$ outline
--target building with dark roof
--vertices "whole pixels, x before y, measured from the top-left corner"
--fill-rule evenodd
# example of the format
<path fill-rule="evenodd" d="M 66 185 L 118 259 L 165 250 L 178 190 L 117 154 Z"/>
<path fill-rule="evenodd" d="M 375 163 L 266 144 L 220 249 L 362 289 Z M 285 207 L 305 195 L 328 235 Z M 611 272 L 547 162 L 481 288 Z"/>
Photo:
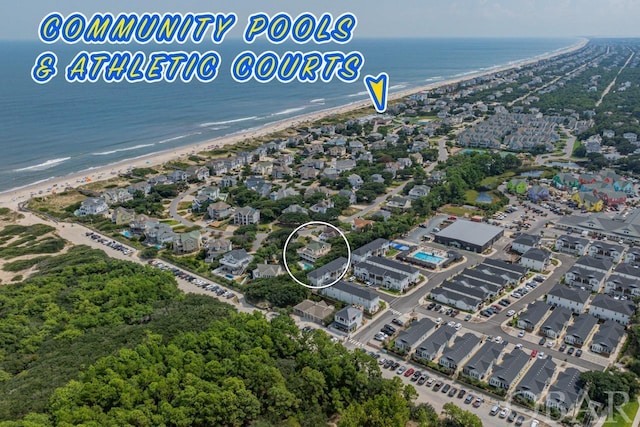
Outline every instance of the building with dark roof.
<path fill-rule="evenodd" d="M 555 244 L 555 249 L 563 253 L 581 256 L 585 254 L 589 241 L 588 239 L 577 236 L 569 235 L 562 235 L 556 239 Z"/>
<path fill-rule="evenodd" d="M 587 255 L 580 257 L 573 266 L 584 268 L 583 269 L 600 271 L 607 274 L 613 265 L 611 261 L 607 259 L 597 259 Z"/>
<path fill-rule="evenodd" d="M 561 284 L 557 284 L 547 294 L 546 303 L 552 306 L 566 308 L 575 313 L 579 313 L 583 311 L 590 296 L 590 291 L 577 288 L 571 288 Z"/>
<path fill-rule="evenodd" d="M 322 289 L 321 293 L 326 296 L 335 300 L 361 307 L 368 312 L 374 313 L 379 309 L 380 301 L 379 296 L 374 292 L 366 288 L 343 281 L 339 281 L 335 285 Z"/>
<path fill-rule="evenodd" d="M 589 246 L 588 253 L 592 257 L 600 259 L 608 259 L 614 263 L 620 262 L 624 251 L 624 247 L 622 245 L 611 243 L 604 241 L 595 241 Z"/>
<path fill-rule="evenodd" d="M 573 324 L 568 327 L 565 335 L 564 342 L 570 345 L 581 347 L 585 344 L 597 325 L 599 319 L 585 313 L 573 318 Z"/>
<path fill-rule="evenodd" d="M 441 287 L 437 287 L 430 292 L 430 298 L 439 302 L 461 310 L 473 312 L 478 310 L 483 301 L 481 299 L 457 292 Z"/>
<path fill-rule="evenodd" d="M 591 351 L 597 354 L 601 354 L 607 357 L 615 352 L 616 349 L 625 333 L 625 327 L 613 321 L 608 320 L 601 324 L 598 330 L 594 335 L 590 345 Z"/>
<path fill-rule="evenodd" d="M 481 223 L 459 219 L 447 227 L 435 234 L 435 242 L 465 250 L 480 253 L 485 251 L 504 235 L 504 230 L 503 228 Z"/>
<path fill-rule="evenodd" d="M 640 280 L 629 278 L 629 277 L 616 274 L 612 274 L 607 279 L 605 285 L 605 293 L 620 298 L 632 298 L 640 295 Z"/>
<path fill-rule="evenodd" d="M 580 377 L 581 372 L 571 366 L 558 374 L 556 381 L 552 384 L 547 395 L 545 405 L 549 408 L 554 408 L 559 410 L 562 414 L 566 414 L 574 408 L 582 397 L 583 390 L 581 386 Z"/>
<path fill-rule="evenodd" d="M 596 270 L 588 270 L 574 265 L 565 275 L 565 284 L 572 287 L 584 288 L 597 293 L 600 289 L 606 275 L 604 272 Z"/>
<path fill-rule="evenodd" d="M 512 243 L 511 248 L 514 251 L 520 254 L 524 254 L 529 250 L 538 247 L 540 240 L 540 236 L 523 233 L 516 237 Z"/>
<path fill-rule="evenodd" d="M 364 261 L 368 258 L 372 256 L 385 256 L 389 250 L 390 245 L 390 241 L 386 239 L 381 238 L 377 238 L 377 239 L 358 248 L 352 251 L 352 264 L 356 264 Z"/>
<path fill-rule="evenodd" d="M 554 374 L 556 367 L 556 363 L 548 356 L 543 359 L 536 359 L 531 367 L 518 384 L 515 393 L 533 402 L 537 402 L 540 399 L 545 388 L 549 385 L 550 381 Z"/>
<path fill-rule="evenodd" d="M 523 254 L 519 261 L 519 265 L 538 271 L 542 271 L 546 270 L 550 262 L 551 256 L 551 252 L 544 249 L 536 248 L 530 248 L 527 252 Z"/>
<path fill-rule="evenodd" d="M 310 271 L 306 276 L 309 281 L 310 281 L 311 285 L 318 288 L 326 285 L 334 281 L 343 274 L 348 267 L 348 261 L 345 257 L 340 257 L 316 269 Z"/>
<path fill-rule="evenodd" d="M 399 332 L 395 340 L 394 345 L 397 349 L 409 352 L 414 349 L 416 345 L 423 341 L 426 337 L 435 327 L 435 323 L 426 317 L 412 323 L 408 329 Z"/>
<path fill-rule="evenodd" d="M 565 326 L 572 317 L 572 313 L 569 309 L 562 307 L 556 307 L 547 318 L 540 328 L 540 332 L 550 338 L 554 339 L 559 337 Z"/>
<path fill-rule="evenodd" d="M 507 390 L 512 386 L 513 381 L 515 381 L 530 360 L 530 355 L 519 349 L 515 349 L 510 353 L 508 353 L 503 356 L 501 363 L 495 366 L 489 380 L 490 385 Z"/>
<path fill-rule="evenodd" d="M 433 360 L 452 342 L 456 334 L 456 331 L 453 327 L 446 325 L 440 327 L 432 334 L 426 338 L 423 342 L 419 344 L 415 351 L 415 356 L 420 359 Z"/>
<path fill-rule="evenodd" d="M 616 299 L 608 295 L 599 294 L 594 297 L 588 313 L 600 319 L 612 320 L 623 325 L 628 325 L 635 311 L 635 304 L 629 300 L 622 300 Z"/>
<path fill-rule="evenodd" d="M 445 348 L 438 362 L 440 366 L 446 367 L 455 371 L 461 363 L 465 361 L 468 357 L 472 355 L 481 341 L 474 333 L 466 333 L 465 335 L 457 337 L 454 342 L 453 346 Z"/>
<path fill-rule="evenodd" d="M 490 341 L 486 341 L 482 347 L 472 356 L 463 368 L 462 374 L 479 380 L 484 380 L 499 357 L 504 347 L 500 344 Z"/>
<path fill-rule="evenodd" d="M 529 305 L 525 311 L 519 315 L 517 325 L 518 328 L 526 330 L 530 332 L 534 330 L 547 313 L 549 309 L 548 305 L 541 301 L 535 301 Z"/>

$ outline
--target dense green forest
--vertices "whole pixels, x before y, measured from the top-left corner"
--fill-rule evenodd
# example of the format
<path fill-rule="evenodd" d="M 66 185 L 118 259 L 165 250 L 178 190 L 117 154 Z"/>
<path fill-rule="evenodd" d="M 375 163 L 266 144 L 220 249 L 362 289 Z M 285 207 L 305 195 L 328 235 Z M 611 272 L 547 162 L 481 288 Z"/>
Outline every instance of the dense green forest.
<path fill-rule="evenodd" d="M 290 317 L 280 316 L 269 321 L 260 313 L 238 314 L 230 306 L 210 297 L 180 293 L 172 276 L 158 270 L 129 262 L 110 259 L 101 251 L 82 246 L 72 248 L 65 254 L 42 259 L 34 276 L 22 283 L 0 287 L 0 422 L 0 426 L 82 425 L 103 426 L 215 426 L 320 426 L 332 421 L 341 426 L 405 426 L 411 419 L 421 426 L 480 426 L 479 420 L 471 413 L 450 406 L 440 418 L 431 405 L 414 403 L 416 393 L 412 386 L 404 386 L 399 378 L 384 380 L 376 361 L 362 351 L 351 352 L 321 331 L 301 332 Z"/>

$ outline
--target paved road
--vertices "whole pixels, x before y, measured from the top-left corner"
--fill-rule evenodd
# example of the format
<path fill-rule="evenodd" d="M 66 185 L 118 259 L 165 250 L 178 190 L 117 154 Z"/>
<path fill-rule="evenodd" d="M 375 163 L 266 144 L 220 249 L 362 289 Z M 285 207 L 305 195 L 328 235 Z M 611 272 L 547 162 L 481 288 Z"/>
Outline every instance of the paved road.
<path fill-rule="evenodd" d="M 375 210 L 388 199 L 399 194 L 410 181 L 407 181 L 398 186 L 394 188 L 389 192 L 377 197 L 373 203 L 367 206 L 362 210 L 355 214 L 348 217 L 340 217 L 340 220 L 348 223 L 353 222 L 354 219 L 362 217 Z"/>
<path fill-rule="evenodd" d="M 202 186 L 195 186 L 197 187 L 192 187 L 180 194 L 172 200 L 169 211 L 171 218 L 179 222 L 188 227 L 198 226 L 198 224 L 185 219 L 185 218 L 178 214 L 177 210 L 180 203 L 186 196 L 194 193 L 199 190 Z"/>

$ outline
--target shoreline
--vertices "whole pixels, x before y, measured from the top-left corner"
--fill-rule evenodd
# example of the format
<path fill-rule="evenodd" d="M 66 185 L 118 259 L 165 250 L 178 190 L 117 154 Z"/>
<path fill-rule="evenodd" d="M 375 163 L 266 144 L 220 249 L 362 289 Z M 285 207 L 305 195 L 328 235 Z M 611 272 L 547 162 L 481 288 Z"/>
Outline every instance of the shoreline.
<path fill-rule="evenodd" d="M 207 151 L 238 143 L 244 140 L 267 136 L 305 123 L 310 123 L 337 114 L 343 114 L 370 106 L 372 102 L 368 99 L 361 101 L 356 101 L 336 107 L 332 107 L 272 122 L 253 128 L 242 130 L 212 139 L 146 154 L 100 166 L 95 166 L 79 171 L 60 176 L 56 176 L 0 192 L 0 203 L 15 210 L 19 204 L 30 199 L 32 193 L 37 193 L 34 197 L 52 194 L 47 188 L 78 188 L 88 182 L 76 182 L 90 176 L 92 182 L 107 180 L 118 176 L 123 170 L 127 170 L 132 167 L 151 167 L 203 151 Z M 405 89 L 388 95 L 388 102 L 414 94 L 450 85 L 457 84 L 479 77 L 493 74 L 529 65 L 579 50 L 588 43 L 589 39 L 583 38 L 574 45 L 534 57 L 487 69 L 462 75 L 444 80 L 435 81 L 425 85 Z M 143 165 L 138 164 L 143 161 Z"/>

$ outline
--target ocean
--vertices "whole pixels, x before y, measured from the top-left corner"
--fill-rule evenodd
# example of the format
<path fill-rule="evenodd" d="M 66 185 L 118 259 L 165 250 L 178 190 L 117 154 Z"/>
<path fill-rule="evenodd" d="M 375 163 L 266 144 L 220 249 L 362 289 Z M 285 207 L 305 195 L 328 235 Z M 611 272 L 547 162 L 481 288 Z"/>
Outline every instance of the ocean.
<path fill-rule="evenodd" d="M 550 53 L 577 43 L 577 39 L 458 39 L 356 39 L 345 45 L 273 45 L 260 41 L 248 46 L 237 40 L 227 40 L 220 45 L 115 46 L 92 46 L 0 41 L 0 57 L 6 58 L 0 68 L 0 147 L 1 153 L 0 192 L 48 179 L 159 151 L 187 145 L 246 130 L 291 117 L 368 99 L 361 79 L 353 83 L 345 83 L 337 79 L 327 83 L 281 83 L 275 80 L 265 84 L 256 82 L 236 83 L 230 76 L 229 65 L 234 57 L 244 50 L 281 52 L 286 50 L 311 51 L 360 51 L 365 59 L 362 75 L 388 73 L 391 93 L 481 71 Z M 159 83 L 66 83 L 61 69 L 53 80 L 43 85 L 35 84 L 30 75 L 35 58 L 46 50 L 55 51 L 63 67 L 80 51 L 116 50 L 217 51 L 222 59 L 219 76 L 210 83 L 191 82 Z"/>

